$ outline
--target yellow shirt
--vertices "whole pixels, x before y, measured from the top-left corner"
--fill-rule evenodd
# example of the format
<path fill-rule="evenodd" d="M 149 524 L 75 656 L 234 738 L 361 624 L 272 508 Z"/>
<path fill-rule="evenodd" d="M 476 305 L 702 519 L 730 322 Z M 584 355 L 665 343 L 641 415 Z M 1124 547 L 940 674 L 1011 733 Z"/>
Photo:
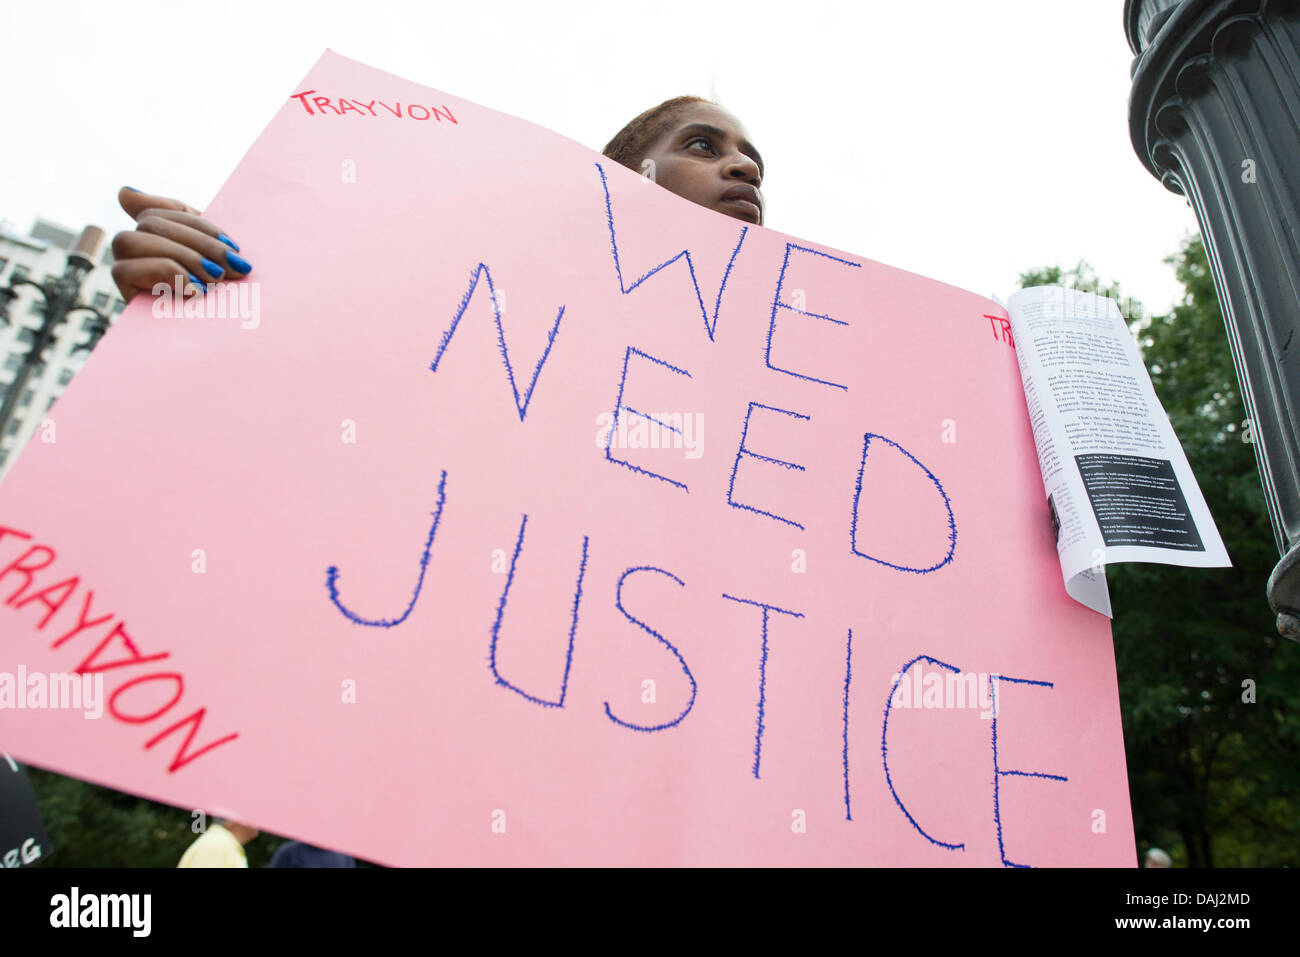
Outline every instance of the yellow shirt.
<path fill-rule="evenodd" d="M 230 831 L 219 824 L 213 824 L 184 853 L 177 866 L 181 868 L 218 868 L 223 867 L 248 868 L 247 859 L 243 847 Z"/>

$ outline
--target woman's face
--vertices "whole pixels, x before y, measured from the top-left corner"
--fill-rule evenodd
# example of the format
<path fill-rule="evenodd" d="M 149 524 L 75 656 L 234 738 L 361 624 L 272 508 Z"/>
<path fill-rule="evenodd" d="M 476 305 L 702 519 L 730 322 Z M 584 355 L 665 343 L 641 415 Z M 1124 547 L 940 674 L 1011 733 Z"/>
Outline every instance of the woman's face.
<path fill-rule="evenodd" d="M 760 190 L 763 172 L 762 160 L 741 123 L 727 111 L 710 104 L 688 104 L 678 112 L 671 127 L 649 151 L 646 158 L 653 160 L 652 175 L 655 182 L 682 197 L 705 207 L 751 223 L 762 224 L 765 211 L 764 201 Z"/>

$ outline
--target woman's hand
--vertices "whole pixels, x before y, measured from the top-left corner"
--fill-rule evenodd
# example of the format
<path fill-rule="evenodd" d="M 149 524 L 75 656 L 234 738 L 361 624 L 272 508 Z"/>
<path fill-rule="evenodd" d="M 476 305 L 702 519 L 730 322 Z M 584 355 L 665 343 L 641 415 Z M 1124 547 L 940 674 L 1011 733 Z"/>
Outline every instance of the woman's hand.
<path fill-rule="evenodd" d="M 111 272 L 124 300 L 129 302 L 136 293 L 153 288 L 159 282 L 173 287 L 178 281 L 187 287 L 206 291 L 206 283 L 222 279 L 240 279 L 251 270 L 251 265 L 239 255 L 239 247 L 216 225 L 201 217 L 198 211 L 177 200 L 147 194 L 124 186 L 119 192 L 120 205 L 137 223 L 136 229 L 118 232 L 112 240 L 114 263 Z"/>

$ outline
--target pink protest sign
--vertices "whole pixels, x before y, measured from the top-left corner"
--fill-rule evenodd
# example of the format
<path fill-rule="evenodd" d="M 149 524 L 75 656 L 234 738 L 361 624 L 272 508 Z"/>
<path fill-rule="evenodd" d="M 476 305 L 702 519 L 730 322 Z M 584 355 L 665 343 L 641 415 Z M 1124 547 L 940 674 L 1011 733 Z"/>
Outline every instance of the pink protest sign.
<path fill-rule="evenodd" d="M 996 331 L 1001 309 L 985 298 L 693 205 L 584 147 L 537 127 L 327 52 L 292 94 L 205 213 L 238 239 L 256 269 L 188 311 L 144 293 L 129 305 L 0 489 L 0 673 L 102 675 L 105 705 L 97 721 L 69 708 L 0 709 L 0 743 L 21 760 L 186 808 L 199 808 L 387 864 L 1131 865 L 1134 849 L 1109 621 L 1065 595 L 1012 344 Z"/>

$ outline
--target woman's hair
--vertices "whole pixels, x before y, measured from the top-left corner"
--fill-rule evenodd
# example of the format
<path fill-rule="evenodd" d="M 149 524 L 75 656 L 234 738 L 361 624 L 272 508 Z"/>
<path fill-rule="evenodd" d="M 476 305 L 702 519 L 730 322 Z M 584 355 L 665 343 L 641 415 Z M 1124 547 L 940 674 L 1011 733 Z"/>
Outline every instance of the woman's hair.
<path fill-rule="evenodd" d="M 683 108 L 696 103 L 715 104 L 710 100 L 697 96 L 678 96 L 665 101 L 643 112 L 623 127 L 603 149 L 603 154 L 612 160 L 634 171 L 640 171 L 640 165 L 650 147 L 659 140 L 672 124 L 677 115 Z"/>

